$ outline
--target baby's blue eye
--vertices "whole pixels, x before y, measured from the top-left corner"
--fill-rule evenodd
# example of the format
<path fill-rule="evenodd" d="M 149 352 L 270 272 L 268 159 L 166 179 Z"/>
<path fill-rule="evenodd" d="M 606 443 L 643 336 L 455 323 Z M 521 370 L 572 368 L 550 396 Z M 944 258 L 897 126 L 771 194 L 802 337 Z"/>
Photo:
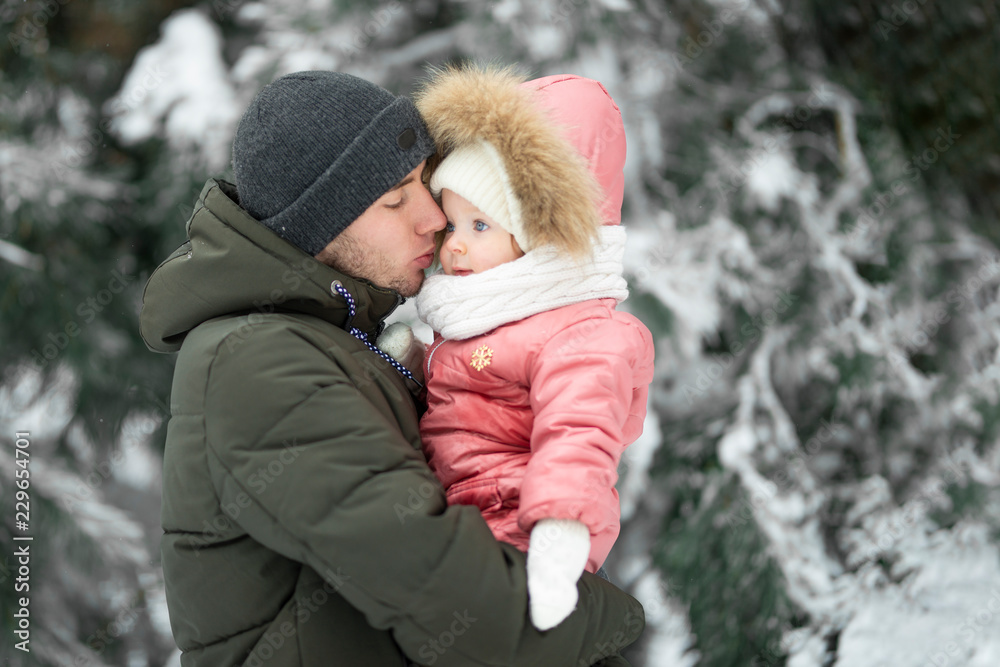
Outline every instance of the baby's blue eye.
<path fill-rule="evenodd" d="M 454 232 L 455 228 L 453 223 L 449 222 L 446 222 L 445 232 L 448 233 Z"/>
<path fill-rule="evenodd" d="M 474 224 L 475 231 L 483 232 L 489 229 L 489 225 L 481 220 L 477 220 Z"/>

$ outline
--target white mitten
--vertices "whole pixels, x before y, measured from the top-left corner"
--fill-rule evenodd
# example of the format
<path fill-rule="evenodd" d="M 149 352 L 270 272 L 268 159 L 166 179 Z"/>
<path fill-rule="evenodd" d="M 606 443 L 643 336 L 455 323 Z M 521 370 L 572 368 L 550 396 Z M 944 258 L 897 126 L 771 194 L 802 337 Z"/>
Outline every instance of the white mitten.
<path fill-rule="evenodd" d="M 569 616 L 575 608 L 578 600 L 577 583 L 586 566 L 590 551 L 590 532 L 586 525 L 579 521 L 568 519 L 544 519 L 536 523 L 531 532 L 527 561 L 527 579 L 531 620 L 536 628 L 543 631 L 555 627 Z"/>
<path fill-rule="evenodd" d="M 418 382 L 423 382 L 423 363 L 426 347 L 420 340 L 415 337 L 410 326 L 402 322 L 395 322 L 387 327 L 378 338 L 376 343 L 379 348 L 407 368 L 414 376 Z"/>

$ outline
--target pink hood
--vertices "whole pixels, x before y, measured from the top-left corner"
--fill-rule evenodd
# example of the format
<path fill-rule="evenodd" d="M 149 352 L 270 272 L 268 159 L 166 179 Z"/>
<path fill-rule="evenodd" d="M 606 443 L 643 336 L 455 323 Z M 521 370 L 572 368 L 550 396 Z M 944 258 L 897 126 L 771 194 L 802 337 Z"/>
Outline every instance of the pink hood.
<path fill-rule="evenodd" d="M 593 80 L 569 74 L 559 74 L 525 82 L 520 86 L 536 91 L 537 100 L 555 122 L 566 130 L 564 135 L 587 161 L 589 169 L 603 190 L 603 197 L 599 209 L 602 225 L 620 225 L 624 188 L 624 169 L 626 154 L 626 137 L 620 110 L 602 84 Z"/>

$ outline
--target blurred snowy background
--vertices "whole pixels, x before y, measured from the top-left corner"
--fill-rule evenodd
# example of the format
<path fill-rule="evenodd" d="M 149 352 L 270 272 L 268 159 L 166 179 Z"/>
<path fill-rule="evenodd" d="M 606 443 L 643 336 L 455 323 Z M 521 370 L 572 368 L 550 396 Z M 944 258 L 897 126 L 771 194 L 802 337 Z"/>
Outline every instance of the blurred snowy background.
<path fill-rule="evenodd" d="M 158 562 L 160 461 L 172 358 L 148 353 L 136 333 L 142 287 L 153 267 L 184 239 L 184 223 L 207 175 L 227 175 L 235 122 L 258 88 L 283 73 L 306 69 L 343 69 L 406 94 L 428 65 L 468 58 L 518 63 L 533 77 L 568 71 L 601 80 L 623 110 L 629 142 L 625 220 L 631 236 L 626 264 L 633 295 L 625 305 L 655 332 L 658 370 L 645 433 L 621 465 L 624 528 L 609 565 L 613 579 L 644 602 L 649 626 L 627 657 L 638 666 L 909 667 L 1000 664 L 1000 262 L 1000 10 L 994 0 L 841 0 L 385 0 L 201 0 L 0 0 L 0 499 L 0 656 L 6 665 L 175 666 Z M 32 653 L 14 651 L 14 431 L 30 431 L 33 552 L 31 583 Z"/>

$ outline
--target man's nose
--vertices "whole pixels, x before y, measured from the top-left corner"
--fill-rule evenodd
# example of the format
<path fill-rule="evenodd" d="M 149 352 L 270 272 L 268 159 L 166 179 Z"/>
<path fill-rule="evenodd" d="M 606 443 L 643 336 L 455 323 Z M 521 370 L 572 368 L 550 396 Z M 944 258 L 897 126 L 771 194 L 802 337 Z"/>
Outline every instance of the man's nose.
<path fill-rule="evenodd" d="M 415 221 L 414 225 L 415 231 L 418 235 L 424 235 L 442 230 L 446 224 L 446 219 L 443 212 L 434 200 L 429 191 L 425 188 L 420 188 L 417 196 L 419 200 L 414 208 Z"/>

